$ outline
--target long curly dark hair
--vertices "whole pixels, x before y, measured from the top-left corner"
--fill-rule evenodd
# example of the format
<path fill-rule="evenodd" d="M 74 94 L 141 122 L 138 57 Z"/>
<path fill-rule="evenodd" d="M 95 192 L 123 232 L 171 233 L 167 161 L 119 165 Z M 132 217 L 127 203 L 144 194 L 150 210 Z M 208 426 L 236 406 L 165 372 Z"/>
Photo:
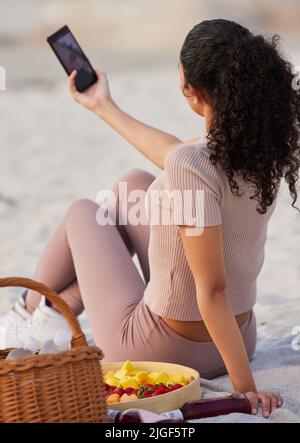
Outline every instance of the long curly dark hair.
<path fill-rule="evenodd" d="M 292 206 L 296 208 L 297 192 L 296 185 L 298 180 L 300 163 L 300 94 L 297 74 L 290 63 L 282 55 L 278 47 L 279 36 L 275 35 L 269 41 L 261 35 L 254 35 L 248 30 L 235 22 L 220 19 L 202 22 L 194 27 L 187 36 L 181 49 L 180 56 L 186 84 L 202 90 L 207 101 L 212 107 L 213 117 L 207 138 L 209 147 L 211 151 L 210 160 L 213 164 L 220 164 L 229 181 L 231 191 L 236 195 L 240 195 L 236 177 L 240 177 L 254 186 L 254 195 L 250 196 L 257 201 L 257 211 L 262 214 L 267 213 L 267 207 L 273 203 L 283 177 L 288 184 L 293 201 Z"/>

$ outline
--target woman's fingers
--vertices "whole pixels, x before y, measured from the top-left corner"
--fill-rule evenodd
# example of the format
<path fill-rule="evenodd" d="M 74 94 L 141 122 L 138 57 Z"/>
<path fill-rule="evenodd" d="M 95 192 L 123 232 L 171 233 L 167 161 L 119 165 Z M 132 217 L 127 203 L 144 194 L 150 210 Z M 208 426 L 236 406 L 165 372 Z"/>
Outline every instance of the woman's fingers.
<path fill-rule="evenodd" d="M 72 93 L 76 90 L 75 79 L 77 74 L 76 70 L 74 70 L 69 77 L 69 88 Z"/>
<path fill-rule="evenodd" d="M 98 79 L 102 77 L 101 76 L 107 77 L 107 73 L 103 71 L 99 70 L 96 70 L 96 72 Z"/>
<path fill-rule="evenodd" d="M 262 392 L 248 392 L 245 394 L 248 399 L 251 405 L 252 414 L 256 415 L 258 411 L 258 406 L 261 402 L 262 409 L 262 413 L 265 418 L 269 417 L 272 411 L 279 407 L 283 405 L 283 399 L 279 394 L 275 394 Z"/>
<path fill-rule="evenodd" d="M 74 70 L 69 77 L 69 89 L 74 98 L 76 99 L 78 98 L 80 94 L 77 90 L 75 80 L 77 75 L 77 71 L 75 70 Z"/>
<path fill-rule="evenodd" d="M 110 94 L 108 82 L 106 73 L 102 71 L 96 71 L 97 76 L 99 81 L 98 81 L 83 92 L 79 92 L 76 87 L 76 78 L 77 72 L 73 71 L 69 77 L 69 89 L 71 94 L 75 101 L 82 105 L 91 111 L 95 112 L 101 105 L 103 103 L 110 98 Z"/>
<path fill-rule="evenodd" d="M 278 406 L 278 396 L 274 394 L 271 394 L 270 398 L 271 402 L 271 412 L 277 408 Z"/>
<path fill-rule="evenodd" d="M 248 392 L 246 395 L 251 405 L 251 410 L 252 414 L 256 415 L 258 410 L 258 397 L 256 393 L 252 392 Z"/>
<path fill-rule="evenodd" d="M 259 398 L 262 404 L 262 413 L 265 418 L 268 418 L 270 414 L 271 410 L 271 396 L 268 394 L 264 393 L 260 393 L 259 396 Z"/>
<path fill-rule="evenodd" d="M 279 407 L 281 407 L 283 403 L 283 401 L 282 397 L 278 394 L 271 394 L 271 401 L 272 411 Z"/>

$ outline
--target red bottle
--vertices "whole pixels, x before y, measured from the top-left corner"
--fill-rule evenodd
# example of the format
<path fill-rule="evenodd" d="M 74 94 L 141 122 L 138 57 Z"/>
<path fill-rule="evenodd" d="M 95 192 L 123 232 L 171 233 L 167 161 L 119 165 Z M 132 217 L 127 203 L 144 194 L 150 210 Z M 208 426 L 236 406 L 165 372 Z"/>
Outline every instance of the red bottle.
<path fill-rule="evenodd" d="M 227 397 L 223 397 L 211 399 L 194 401 L 185 403 L 180 409 L 164 413 L 159 416 L 159 415 L 136 409 L 131 409 L 124 411 L 109 410 L 108 415 L 111 422 L 118 423 L 140 423 L 144 422 L 179 423 L 183 423 L 189 420 L 224 415 L 236 412 L 240 413 L 251 414 L 251 406 L 249 401 L 246 396 L 236 397 L 229 396 Z M 147 419 L 149 416 L 149 422 Z"/>
<path fill-rule="evenodd" d="M 148 411 L 140 409 L 130 409 L 123 411 L 112 410 L 108 409 L 107 413 L 109 420 L 109 422 L 114 423 L 183 423 L 186 421 L 182 419 L 172 418 L 167 417 L 163 414 L 158 414 Z"/>

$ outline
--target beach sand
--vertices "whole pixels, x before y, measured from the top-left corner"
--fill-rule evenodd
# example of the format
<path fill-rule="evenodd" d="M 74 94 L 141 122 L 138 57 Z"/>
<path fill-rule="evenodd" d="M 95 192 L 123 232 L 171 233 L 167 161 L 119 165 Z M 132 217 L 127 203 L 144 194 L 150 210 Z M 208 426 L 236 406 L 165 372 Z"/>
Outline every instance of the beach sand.
<path fill-rule="evenodd" d="M 203 132 L 203 122 L 189 110 L 178 89 L 177 59 L 180 43 L 192 24 L 212 14 L 221 2 L 204 3 L 193 1 L 173 3 L 172 13 L 168 16 L 170 32 L 166 32 L 166 19 L 171 1 L 167 1 L 160 8 L 159 20 L 155 21 L 156 9 L 143 1 L 138 8 L 135 1 L 87 2 L 97 8 L 97 14 L 88 13 L 85 28 L 80 20 L 79 2 L 26 2 L 32 5 L 33 17 L 21 6 L 16 10 L 14 0 L 8 3 L 0 1 L 3 11 L 0 21 L 0 64 L 7 68 L 7 91 L 0 93 L 1 130 L 0 197 L 1 243 L 0 264 L 1 276 L 17 275 L 31 277 L 39 255 L 54 228 L 70 204 L 81 196 L 95 199 L 98 190 L 110 188 L 119 175 L 129 168 L 141 167 L 157 174 L 161 171 L 136 151 L 96 117 L 73 102 L 67 90 L 64 73 L 45 43 L 43 37 L 65 22 L 71 23 L 94 64 L 108 72 L 113 96 L 120 106 L 141 120 L 175 134 L 184 140 L 198 137 Z M 258 294 L 256 308 L 259 339 L 274 338 L 290 334 L 293 327 L 300 324 L 300 214 L 291 207 L 286 187 L 283 186 L 276 210 L 270 222 L 264 266 L 258 281 Z M 287 30 L 282 22 L 285 48 L 295 64 L 300 66 L 299 35 Z M 268 21 L 268 29 L 272 29 L 272 17 L 265 13 L 260 15 L 249 8 L 243 12 L 249 23 L 263 28 L 263 16 Z M 18 293 L 17 289 L 1 290 L 0 310 L 5 311 Z M 175 24 L 179 16 L 184 23 L 176 32 Z M 140 22 L 145 15 L 148 19 L 144 28 Z M 234 15 L 243 17 L 241 10 L 237 8 Z M 112 8 L 111 3 L 118 4 L 118 13 Z M 151 38 L 150 32 L 155 24 L 155 36 Z M 238 4 L 230 0 L 228 7 Z M 133 29 L 133 23 L 139 24 Z M 70 3 L 77 7 L 71 8 Z"/>

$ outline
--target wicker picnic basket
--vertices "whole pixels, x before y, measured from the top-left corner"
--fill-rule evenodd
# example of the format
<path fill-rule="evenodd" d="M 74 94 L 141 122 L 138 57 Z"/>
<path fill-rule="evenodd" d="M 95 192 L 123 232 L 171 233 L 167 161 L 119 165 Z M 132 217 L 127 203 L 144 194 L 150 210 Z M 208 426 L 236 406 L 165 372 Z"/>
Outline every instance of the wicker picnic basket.
<path fill-rule="evenodd" d="M 77 320 L 69 306 L 52 290 L 42 284 L 29 279 L 14 277 L 0 279 L 0 287 L 17 286 L 35 290 L 46 297 L 64 317 L 70 327 L 72 333 L 71 350 L 54 354 L 28 356 L 17 360 L 4 360 L 9 350 L 2 351 L 0 357 L 0 422 L 37 423 L 52 423 L 56 422 L 67 423 L 102 423 L 107 421 L 102 372 L 100 361 L 104 356 L 100 348 L 88 346 L 86 339 Z"/>

